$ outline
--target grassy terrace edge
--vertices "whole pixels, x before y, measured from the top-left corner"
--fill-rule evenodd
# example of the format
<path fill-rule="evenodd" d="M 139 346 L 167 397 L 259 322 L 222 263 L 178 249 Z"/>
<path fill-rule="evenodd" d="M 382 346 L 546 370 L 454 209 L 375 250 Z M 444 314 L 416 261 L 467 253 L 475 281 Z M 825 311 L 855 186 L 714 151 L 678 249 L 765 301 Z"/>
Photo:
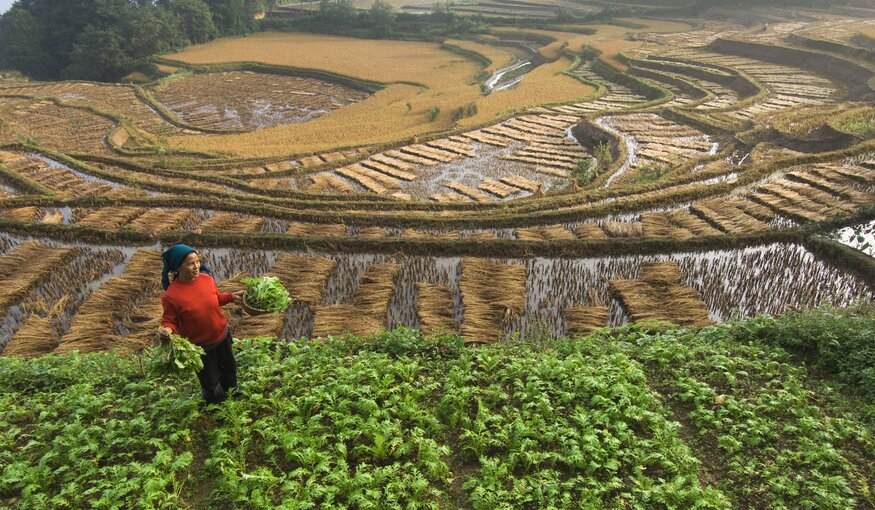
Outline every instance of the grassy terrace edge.
<path fill-rule="evenodd" d="M 871 306 L 838 310 L 828 308 L 746 319 L 694 331 L 663 324 L 631 325 L 599 330 L 591 336 L 521 342 L 511 339 L 484 347 L 465 347 L 457 336 L 423 337 L 415 331 L 400 329 L 373 337 L 279 343 L 266 338 L 236 341 L 242 394 L 218 407 L 202 407 L 195 380 L 149 376 L 147 358 L 124 352 L 52 355 L 32 360 L 0 358 L 0 505 L 12 508 L 54 507 L 217 508 L 239 505 L 254 508 L 330 506 L 336 508 L 795 508 L 862 508 L 873 503 L 875 381 L 870 362 L 875 315 Z"/>

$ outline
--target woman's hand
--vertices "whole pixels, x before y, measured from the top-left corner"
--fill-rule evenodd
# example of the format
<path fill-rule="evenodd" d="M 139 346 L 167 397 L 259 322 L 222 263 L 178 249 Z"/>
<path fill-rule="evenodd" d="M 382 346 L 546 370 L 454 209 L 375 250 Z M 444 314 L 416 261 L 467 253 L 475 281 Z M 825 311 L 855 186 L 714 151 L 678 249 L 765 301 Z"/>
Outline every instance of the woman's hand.
<path fill-rule="evenodd" d="M 169 338 L 170 336 L 173 332 L 169 327 L 163 326 L 159 326 L 158 328 L 158 332 L 159 336 L 166 338 Z"/>
<path fill-rule="evenodd" d="M 241 291 L 232 292 L 232 295 L 235 303 L 242 303 L 244 294 L 245 294 L 245 291 L 241 290 Z"/>

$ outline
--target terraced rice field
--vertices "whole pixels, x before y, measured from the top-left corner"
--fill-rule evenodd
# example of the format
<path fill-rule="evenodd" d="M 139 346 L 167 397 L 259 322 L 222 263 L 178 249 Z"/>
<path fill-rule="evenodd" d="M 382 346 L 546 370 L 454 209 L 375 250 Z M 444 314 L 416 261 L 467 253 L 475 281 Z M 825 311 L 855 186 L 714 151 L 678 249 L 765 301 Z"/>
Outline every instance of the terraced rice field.
<path fill-rule="evenodd" d="M 366 99 L 368 92 L 316 79 L 293 76 L 278 76 L 248 71 L 230 71 L 184 77 L 163 83 L 154 90 L 156 98 L 186 123 L 199 128 L 232 130 L 237 129 L 251 130 L 286 124 L 305 122 L 336 109 Z"/>
<path fill-rule="evenodd" d="M 371 332 L 399 326 L 460 333 L 470 343 L 496 342 L 511 336 L 556 336 L 645 319 L 665 319 L 692 326 L 795 307 L 872 301 L 872 282 L 854 256 L 823 236 L 839 228 L 872 222 L 875 193 L 875 142 L 832 128 L 785 131 L 769 122 L 806 108 L 813 127 L 832 113 L 857 111 L 871 99 L 864 64 L 824 50 L 816 57 L 863 78 L 855 83 L 790 57 L 808 50 L 793 35 L 822 35 L 830 26 L 858 30 L 867 22 L 833 14 L 819 22 L 787 20 L 763 30 L 724 22 L 632 28 L 598 26 L 594 36 L 549 29 L 559 42 L 539 48 L 556 58 L 525 75 L 517 87 L 481 96 L 477 75 L 512 61 L 497 37 L 446 41 L 491 59 L 492 68 L 431 43 L 358 41 L 338 54 L 338 37 L 268 34 L 219 41 L 175 55 L 179 71 L 192 64 L 214 66 L 142 88 L 81 83 L 0 82 L 0 278 L 10 291 L 0 303 L 0 343 L 8 354 L 32 355 L 73 350 L 140 349 L 151 341 L 160 307 L 158 250 L 181 239 L 200 248 L 223 289 L 240 289 L 242 276 L 268 274 L 279 277 L 298 299 L 283 316 L 249 317 L 233 306 L 226 308 L 236 335 L 294 338 Z M 580 47 L 599 38 L 599 34 L 636 34 L 629 50 L 596 56 Z M 296 43 L 295 55 L 274 51 L 262 63 L 284 67 L 283 73 L 221 66 Z M 325 71 L 319 78 L 300 76 L 300 67 Z M 774 50 L 752 57 L 743 44 Z M 40 262 L 15 270 L 40 252 Z"/>

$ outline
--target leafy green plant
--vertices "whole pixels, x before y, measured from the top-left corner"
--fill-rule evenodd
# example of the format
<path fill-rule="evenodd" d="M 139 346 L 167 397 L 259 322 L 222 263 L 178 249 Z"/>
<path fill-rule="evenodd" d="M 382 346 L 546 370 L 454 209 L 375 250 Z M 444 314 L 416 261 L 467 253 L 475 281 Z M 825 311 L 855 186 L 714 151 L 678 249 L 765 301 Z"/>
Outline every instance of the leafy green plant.
<path fill-rule="evenodd" d="M 193 344 L 187 339 L 176 334 L 170 334 L 168 338 L 164 339 L 158 347 L 153 349 L 149 366 L 152 373 L 157 375 L 180 374 L 193 374 L 199 372 L 203 367 L 202 357 L 205 353 L 203 348 Z"/>
<path fill-rule="evenodd" d="M 649 162 L 638 167 L 636 173 L 631 179 L 631 183 L 636 184 L 647 184 L 652 183 L 658 180 L 668 173 L 670 169 L 669 165 L 653 162 Z"/>
<path fill-rule="evenodd" d="M 245 285 L 245 293 L 244 300 L 247 305 L 257 309 L 270 311 L 278 314 L 286 309 L 293 300 L 286 289 L 277 277 L 259 277 L 255 278 L 244 278 L 240 281 Z"/>

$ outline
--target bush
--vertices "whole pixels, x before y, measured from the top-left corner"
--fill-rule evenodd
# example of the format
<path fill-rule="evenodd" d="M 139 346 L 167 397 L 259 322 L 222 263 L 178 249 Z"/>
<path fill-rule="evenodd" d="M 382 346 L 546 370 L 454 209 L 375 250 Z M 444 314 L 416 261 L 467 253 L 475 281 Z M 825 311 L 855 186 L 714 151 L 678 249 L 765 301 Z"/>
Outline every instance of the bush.
<path fill-rule="evenodd" d="M 862 306 L 855 308 L 840 309 L 825 307 L 810 311 L 791 311 L 777 318 L 764 315 L 745 321 L 732 323 L 733 336 L 740 341 L 754 340 L 782 347 L 823 371 L 837 376 L 849 385 L 856 386 L 869 397 L 875 397 L 875 315 L 871 306 Z"/>

